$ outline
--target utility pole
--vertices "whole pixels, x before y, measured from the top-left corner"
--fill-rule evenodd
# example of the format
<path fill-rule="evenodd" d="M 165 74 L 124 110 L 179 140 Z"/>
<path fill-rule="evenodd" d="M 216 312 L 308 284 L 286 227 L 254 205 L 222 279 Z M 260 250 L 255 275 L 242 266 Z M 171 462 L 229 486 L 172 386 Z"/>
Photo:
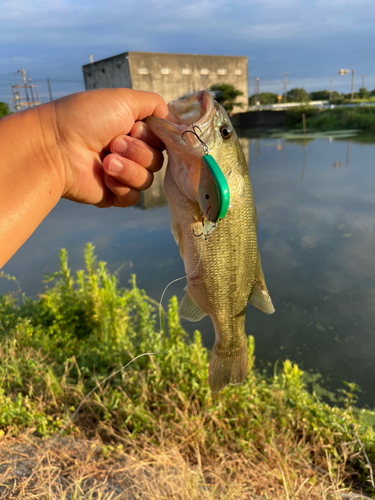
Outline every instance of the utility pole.
<path fill-rule="evenodd" d="M 284 73 L 284 102 L 286 102 L 287 98 L 286 94 L 287 90 L 287 75 L 289 75 L 288 73 Z"/>
<path fill-rule="evenodd" d="M 352 73 L 352 77 L 351 94 L 351 100 L 355 99 L 354 98 L 354 82 L 355 70 L 351 69 L 353 70 L 344 69 L 340 69 L 338 73 L 340 74 L 338 75 L 346 75 L 351 72 Z"/>
<path fill-rule="evenodd" d="M 259 101 L 259 81 L 260 79 L 256 77 L 254 77 L 254 106 L 256 106 L 258 101 Z"/>
<path fill-rule="evenodd" d="M 20 72 L 22 75 L 22 77 L 25 88 L 25 92 L 27 101 L 29 101 L 29 98 L 27 90 L 27 86 L 26 71 L 23 69 L 22 69 L 17 72 Z"/>
<path fill-rule="evenodd" d="M 54 99 L 53 98 L 50 84 L 50 80 L 51 79 L 47 78 L 47 83 L 49 92 L 50 102 Z"/>
<path fill-rule="evenodd" d="M 351 96 L 351 100 L 355 99 L 354 98 L 354 80 L 355 70 L 352 70 L 352 81 Z"/>
<path fill-rule="evenodd" d="M 254 106 L 256 106 L 257 99 L 256 96 L 256 79 L 254 76 Z"/>
<path fill-rule="evenodd" d="M 17 85 L 19 84 L 12 85 L 14 108 L 17 111 L 27 108 L 33 107 L 41 104 L 39 99 L 38 92 L 36 84 L 32 84 L 28 83 L 26 77 L 27 73 L 23 68 L 17 72 L 21 73 L 24 85 Z M 21 96 L 20 89 L 25 89 L 26 100 L 23 100 Z M 30 101 L 28 89 L 30 91 L 31 97 Z M 34 94 L 33 89 L 35 92 L 35 98 Z"/>
<path fill-rule="evenodd" d="M 332 76 L 330 79 L 330 92 L 329 101 L 331 104 L 332 98 Z"/>

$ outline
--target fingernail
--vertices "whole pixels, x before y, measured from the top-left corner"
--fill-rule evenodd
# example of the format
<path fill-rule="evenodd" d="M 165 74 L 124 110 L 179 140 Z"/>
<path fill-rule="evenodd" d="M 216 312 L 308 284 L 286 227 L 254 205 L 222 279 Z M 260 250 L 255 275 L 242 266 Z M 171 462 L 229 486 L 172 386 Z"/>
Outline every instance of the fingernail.
<path fill-rule="evenodd" d="M 113 145 L 113 149 L 115 153 L 124 154 L 126 151 L 128 146 L 126 141 L 122 139 L 116 139 L 116 140 Z"/>
<path fill-rule="evenodd" d="M 145 124 L 141 122 L 137 122 L 138 125 L 137 126 L 132 134 L 133 137 L 136 138 L 142 138 L 142 137 L 144 133 L 145 128 L 146 130 Z"/>
<path fill-rule="evenodd" d="M 109 172 L 112 173 L 118 173 L 122 171 L 123 167 L 123 165 L 121 161 L 117 159 L 113 159 L 110 161 L 109 168 Z"/>

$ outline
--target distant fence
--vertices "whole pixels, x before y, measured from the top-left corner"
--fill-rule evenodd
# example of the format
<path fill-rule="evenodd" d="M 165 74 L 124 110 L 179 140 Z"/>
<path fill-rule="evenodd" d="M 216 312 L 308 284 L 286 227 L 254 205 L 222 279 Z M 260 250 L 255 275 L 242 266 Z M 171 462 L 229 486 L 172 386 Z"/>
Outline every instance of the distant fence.
<path fill-rule="evenodd" d="M 274 104 L 254 106 L 249 106 L 249 111 L 272 110 L 280 110 L 301 106 L 307 106 L 305 105 L 321 107 L 329 105 L 329 101 L 327 100 L 322 100 L 320 101 L 299 102 L 297 103 L 286 103 Z"/>

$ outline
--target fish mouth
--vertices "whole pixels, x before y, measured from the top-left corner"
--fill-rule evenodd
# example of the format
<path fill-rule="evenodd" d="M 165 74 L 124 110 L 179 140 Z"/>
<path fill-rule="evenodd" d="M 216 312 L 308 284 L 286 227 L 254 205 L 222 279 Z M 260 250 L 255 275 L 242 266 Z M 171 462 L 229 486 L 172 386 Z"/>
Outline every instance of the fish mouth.
<path fill-rule="evenodd" d="M 206 91 L 199 91 L 185 99 L 169 102 L 168 107 L 173 122 L 152 116 L 147 116 L 144 120 L 150 128 L 153 133 L 165 144 L 167 148 L 172 147 L 180 149 L 188 146 L 191 153 L 195 156 L 203 156 L 202 142 L 192 133 L 183 133 L 187 131 L 195 132 L 204 143 L 210 147 L 214 140 L 213 118 L 215 114 L 214 100 L 210 92 Z"/>

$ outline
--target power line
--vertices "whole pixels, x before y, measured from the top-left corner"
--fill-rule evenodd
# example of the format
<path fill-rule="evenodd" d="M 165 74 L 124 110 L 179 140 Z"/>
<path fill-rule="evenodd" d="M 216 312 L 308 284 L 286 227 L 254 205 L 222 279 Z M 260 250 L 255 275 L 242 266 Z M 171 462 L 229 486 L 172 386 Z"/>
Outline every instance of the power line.
<path fill-rule="evenodd" d="M 13 99 L 14 104 L 13 106 L 16 111 L 22 110 L 24 108 L 28 108 L 42 104 L 41 103 L 38 95 L 37 84 L 30 84 L 30 78 L 28 84 L 27 78 L 27 74 L 24 69 L 20 69 L 17 73 L 21 73 L 23 81 L 23 85 L 17 85 L 19 84 L 12 85 Z M 24 89 L 26 97 L 26 102 L 21 96 L 20 89 Z M 36 95 L 34 96 L 34 91 Z"/>
<path fill-rule="evenodd" d="M 78 83 L 82 83 L 83 85 L 84 81 L 82 80 L 73 80 L 55 79 L 50 79 L 52 78 L 48 79 L 52 82 L 65 82 Z M 47 80 L 45 79 L 41 80 L 33 80 L 36 82 L 44 82 Z"/>

